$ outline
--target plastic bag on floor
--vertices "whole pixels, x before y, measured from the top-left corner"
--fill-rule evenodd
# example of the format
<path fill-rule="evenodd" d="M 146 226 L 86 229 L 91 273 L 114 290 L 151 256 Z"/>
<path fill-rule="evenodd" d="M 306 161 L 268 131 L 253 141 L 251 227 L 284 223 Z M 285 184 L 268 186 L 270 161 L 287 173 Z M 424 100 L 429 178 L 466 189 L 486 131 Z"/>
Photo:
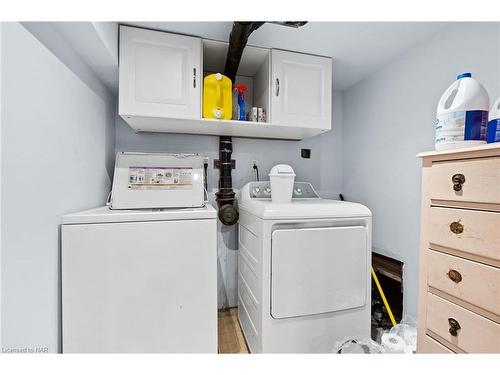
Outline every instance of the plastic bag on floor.
<path fill-rule="evenodd" d="M 385 350 L 389 353 L 416 353 L 417 331 L 415 323 L 404 319 L 401 323 L 394 326 L 387 332 L 383 334 L 381 339 L 381 343 Z"/>
<path fill-rule="evenodd" d="M 417 330 L 415 325 L 402 323 L 395 326 L 390 330 L 390 334 L 395 334 L 403 339 L 406 345 L 405 353 L 413 353 L 416 351 L 417 335 Z"/>
<path fill-rule="evenodd" d="M 369 338 L 360 339 L 358 338 L 345 338 L 342 340 L 337 342 L 334 348 L 334 353 L 341 354 L 380 354 L 385 352 L 384 348 L 379 344 Z"/>

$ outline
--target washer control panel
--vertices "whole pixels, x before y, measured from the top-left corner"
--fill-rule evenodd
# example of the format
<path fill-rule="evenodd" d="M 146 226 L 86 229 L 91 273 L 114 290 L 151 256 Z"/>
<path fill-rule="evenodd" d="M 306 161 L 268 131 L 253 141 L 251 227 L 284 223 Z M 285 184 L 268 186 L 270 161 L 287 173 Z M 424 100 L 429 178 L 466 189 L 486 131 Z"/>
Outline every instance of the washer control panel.
<path fill-rule="evenodd" d="M 272 196 L 271 186 L 269 181 L 262 181 L 260 182 L 254 182 L 250 183 L 249 191 L 251 198 L 271 198 Z M 297 198 L 319 198 L 319 196 L 314 189 L 310 183 L 304 182 L 295 182 L 293 192 L 292 199 Z"/>

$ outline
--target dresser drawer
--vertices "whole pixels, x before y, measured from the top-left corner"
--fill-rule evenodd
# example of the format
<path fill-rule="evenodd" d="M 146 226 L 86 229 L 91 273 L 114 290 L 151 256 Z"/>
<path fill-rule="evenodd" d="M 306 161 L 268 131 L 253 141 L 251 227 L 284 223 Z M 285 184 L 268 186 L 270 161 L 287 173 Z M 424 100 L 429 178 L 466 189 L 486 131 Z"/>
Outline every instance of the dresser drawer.
<path fill-rule="evenodd" d="M 429 242 L 434 244 L 443 246 L 488 258 L 500 261 L 500 213 L 449 208 L 435 207 L 431 207 L 430 211 L 429 232 Z"/>
<path fill-rule="evenodd" d="M 462 350 L 471 353 L 500 353 L 500 325 L 492 321 L 441 298 L 431 293 L 427 293 L 427 330 L 431 331 Z M 456 337 L 450 333 L 450 324 L 449 319 L 453 319 L 458 323 L 460 327 L 456 332 Z"/>
<path fill-rule="evenodd" d="M 500 269 L 457 257 L 429 250 L 428 257 L 428 285 L 469 303 L 500 316 Z"/>
<path fill-rule="evenodd" d="M 431 199 L 500 204 L 500 157 L 491 157 L 466 160 L 453 161 L 433 162 L 431 169 L 431 176 L 429 189 Z"/>
<path fill-rule="evenodd" d="M 441 354 L 454 354 L 454 352 L 449 349 L 435 340 L 429 336 L 425 335 L 422 348 L 417 348 L 417 352 L 420 353 Z"/>

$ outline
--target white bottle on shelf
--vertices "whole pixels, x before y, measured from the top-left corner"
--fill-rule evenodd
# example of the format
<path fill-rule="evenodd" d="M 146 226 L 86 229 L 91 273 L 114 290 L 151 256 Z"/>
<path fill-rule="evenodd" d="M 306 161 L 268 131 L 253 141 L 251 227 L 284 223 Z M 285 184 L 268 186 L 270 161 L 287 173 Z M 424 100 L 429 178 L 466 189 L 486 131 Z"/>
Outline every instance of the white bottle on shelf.
<path fill-rule="evenodd" d="M 487 142 L 489 143 L 500 142 L 500 96 L 495 102 L 492 107 L 489 114 L 489 120 L 487 130 Z"/>
<path fill-rule="evenodd" d="M 486 131 L 488 119 L 489 101 L 488 93 L 481 83 L 471 77 L 471 73 L 463 73 L 457 76 L 457 80 L 445 91 L 440 100 L 437 107 L 436 129 L 435 146 L 436 150 L 443 150 L 466 147 L 486 143 Z"/>

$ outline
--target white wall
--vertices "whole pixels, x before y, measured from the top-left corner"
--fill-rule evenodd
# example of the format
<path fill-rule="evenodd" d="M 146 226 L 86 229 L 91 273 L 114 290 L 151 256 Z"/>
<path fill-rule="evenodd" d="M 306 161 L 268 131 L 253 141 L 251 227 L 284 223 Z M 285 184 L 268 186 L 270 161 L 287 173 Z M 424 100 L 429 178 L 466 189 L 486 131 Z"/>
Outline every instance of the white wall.
<path fill-rule="evenodd" d="M 302 141 L 261 140 L 237 138 L 233 138 L 233 157 L 236 161 L 236 168 L 233 172 L 233 188 L 239 189 L 248 182 L 256 178 L 250 161 L 258 160 L 261 180 L 268 180 L 268 174 L 271 167 L 279 163 L 287 163 L 293 167 L 297 175 L 296 180 L 310 182 L 325 196 L 338 197 L 342 183 L 341 164 L 342 108 L 342 93 L 335 92 L 333 96 L 333 130 L 325 134 Z M 210 157 L 209 174 L 209 191 L 217 188 L 219 172 L 213 168 L 213 159 L 218 157 L 218 137 L 190 135 L 141 133 L 137 134 L 117 115 L 116 124 L 116 151 L 168 152 L 193 152 Z M 219 306 L 233 306 L 237 304 L 237 252 L 238 247 L 236 227 L 227 227 L 219 224 L 218 235 Z M 311 148 L 311 159 L 303 159 L 300 155 L 301 148 Z"/>
<path fill-rule="evenodd" d="M 113 103 L 113 106 L 116 100 L 97 74 L 87 63 L 91 58 L 88 56 L 83 57 L 81 54 L 81 47 L 82 41 L 77 38 L 70 38 L 67 29 L 62 26 L 69 23 L 49 22 L 22 22 L 22 25 L 29 31 L 79 79 L 84 84 L 96 95 L 108 104 Z M 113 175 L 114 165 L 114 151 L 115 135 L 114 126 L 105 126 L 106 166 L 109 175 Z M 96 33 L 96 29 L 84 22 L 82 23 L 76 23 L 73 31 L 77 34 L 80 29 L 90 29 L 89 33 Z M 111 106 L 108 105 L 107 124 L 110 124 L 114 115 L 115 109 L 111 110 Z M 96 49 L 105 42 L 99 38 L 91 38 Z M 61 34 L 62 30 L 66 32 L 66 35 Z M 117 73 L 109 72 L 109 76 Z M 98 57 L 97 61 L 104 61 Z M 113 60 L 113 55 L 109 58 Z M 105 74 L 102 70 L 100 73 Z"/>
<path fill-rule="evenodd" d="M 315 186 L 319 186 L 321 178 L 319 168 L 310 168 L 315 165 L 319 166 L 321 157 L 319 136 L 301 142 L 273 140 L 261 140 L 237 138 L 233 138 L 233 157 L 236 161 L 236 168 L 233 172 L 233 187 L 238 188 L 242 187 L 245 183 L 254 179 L 254 174 L 251 163 L 252 160 L 258 160 L 261 179 L 268 179 L 267 175 L 271 167 L 277 163 L 289 163 L 296 171 L 298 179 L 311 181 Z M 218 157 L 218 137 L 214 136 L 150 133 L 135 133 L 121 118 L 117 116 L 116 129 L 116 151 L 170 152 L 196 152 L 210 157 L 209 180 L 209 189 L 217 188 L 218 170 L 212 168 L 213 159 Z M 312 148 L 311 159 L 301 159 L 300 154 L 300 148 Z"/>
<path fill-rule="evenodd" d="M 2 221 L 1 214 L 2 204 L 1 200 L 2 190 L 2 176 L 1 172 L 2 158 L 2 125 L 3 121 L 2 104 L 3 100 L 2 91 L 2 51 L 3 53 L 2 44 L 2 36 L 3 24 L 4 23 L 0 22 L 0 348 L 2 348 L 2 285 Z"/>
<path fill-rule="evenodd" d="M 94 81 L 94 86 L 75 73 L 76 69 L 61 57 L 57 57 L 19 23 L 4 23 L 1 37 L 2 59 L 1 73 L 2 107 L 1 169 L 2 191 L 1 197 L 2 263 L 2 343 L 4 351 L 45 347 L 51 352 L 60 350 L 59 262 L 59 225 L 63 214 L 103 204 L 110 187 L 110 177 L 106 168 L 113 165 L 114 139 L 106 136 L 114 133 L 115 100 Z M 60 52 L 64 52 L 64 44 L 59 44 Z"/>
<path fill-rule="evenodd" d="M 404 276 L 404 307 L 406 313 L 416 317 L 417 309 L 418 255 L 420 220 L 420 203 L 421 161 L 414 156 L 419 152 L 434 149 L 434 124 L 436 105 L 444 90 L 454 81 L 456 74 L 467 71 L 484 84 L 493 99 L 500 95 L 499 25 L 495 23 L 460 23 L 449 26 L 421 45 L 355 86 L 344 92 L 343 180 L 346 199 L 362 202 L 373 211 L 373 243 L 375 251 L 400 259 L 405 263 Z"/>
<path fill-rule="evenodd" d="M 332 130 L 320 136 L 320 144 L 321 156 L 319 168 L 320 178 L 320 182 L 319 189 L 323 198 L 339 199 L 338 195 L 342 193 L 343 187 L 343 101 L 343 94 L 340 92 L 334 92 L 333 99 L 333 111 Z"/>
<path fill-rule="evenodd" d="M 240 188 L 246 183 L 254 179 L 255 175 L 253 171 L 251 161 L 258 160 L 261 179 L 267 180 L 270 168 L 278 163 L 288 163 L 293 167 L 297 175 L 296 179 L 300 181 L 308 181 L 326 194 L 338 194 L 341 187 L 342 127 L 342 94 L 334 91 L 333 100 L 333 110 L 332 131 L 322 135 L 300 141 L 267 140 L 255 139 L 233 138 L 233 157 L 236 161 L 236 168 L 233 172 L 233 184 L 234 188 Z M 218 170 L 212 168 L 213 159 L 218 157 L 218 137 L 213 136 L 151 133 L 136 133 L 117 115 L 116 120 L 116 151 L 171 152 L 196 152 L 210 157 L 209 180 L 209 190 L 217 187 L 218 179 Z M 300 152 L 301 148 L 311 148 L 311 159 L 301 159 Z"/>

